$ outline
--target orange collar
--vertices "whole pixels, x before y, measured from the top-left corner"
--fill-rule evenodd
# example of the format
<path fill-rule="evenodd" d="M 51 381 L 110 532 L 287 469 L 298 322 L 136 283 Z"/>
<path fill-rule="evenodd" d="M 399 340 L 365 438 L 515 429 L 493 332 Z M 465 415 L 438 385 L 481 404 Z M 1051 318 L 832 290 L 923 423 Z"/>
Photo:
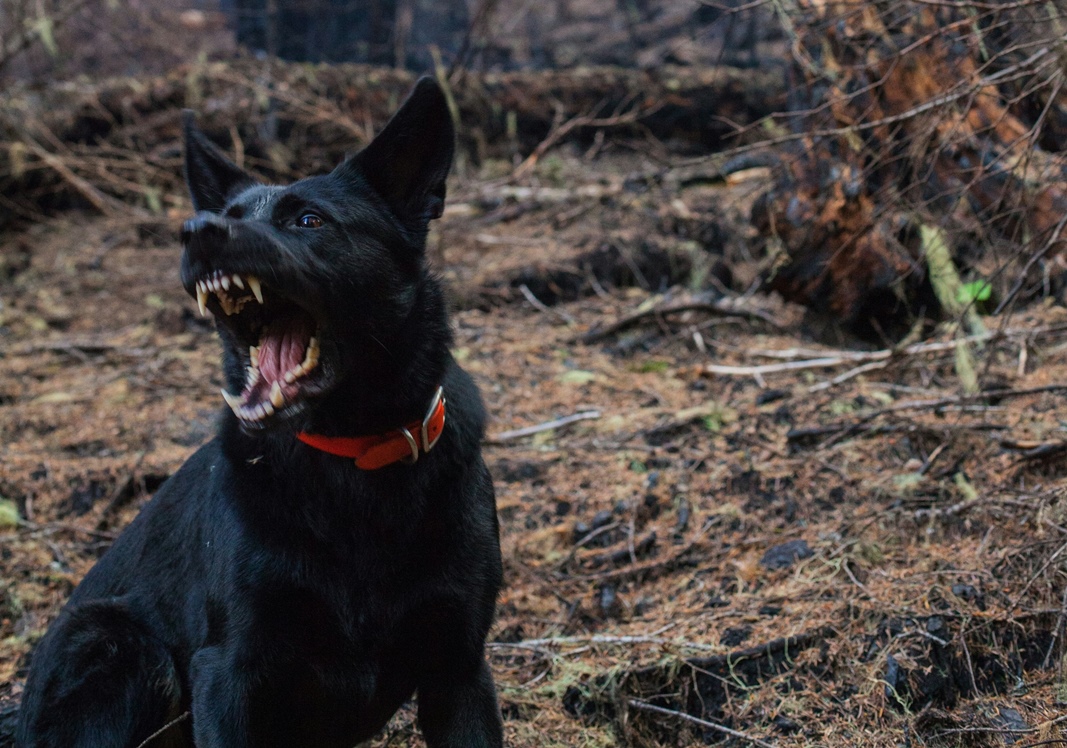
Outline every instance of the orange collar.
<path fill-rule="evenodd" d="M 298 439 L 312 447 L 337 456 L 352 458 L 359 469 L 374 470 L 402 461 L 414 464 L 421 453 L 427 453 L 437 444 L 445 426 L 445 400 L 442 387 L 438 387 L 424 418 L 383 434 L 357 437 L 332 437 L 302 432 L 296 434 Z"/>

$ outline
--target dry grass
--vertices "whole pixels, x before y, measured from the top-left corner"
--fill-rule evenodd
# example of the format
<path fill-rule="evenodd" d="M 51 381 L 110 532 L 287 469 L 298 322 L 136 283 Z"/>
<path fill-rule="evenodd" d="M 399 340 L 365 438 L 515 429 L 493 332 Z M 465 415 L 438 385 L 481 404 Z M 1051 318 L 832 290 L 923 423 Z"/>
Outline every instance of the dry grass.
<path fill-rule="evenodd" d="M 957 399 L 936 407 L 921 403 L 961 395 L 951 349 L 901 356 L 876 371 L 818 390 L 850 365 L 747 377 L 709 375 L 706 364 L 746 366 L 778 360 L 791 348 L 828 352 L 799 310 L 768 299 L 748 299 L 782 326 L 695 312 L 646 321 L 593 346 L 576 342 L 583 332 L 626 315 L 658 298 L 638 285 L 577 298 L 546 314 L 508 290 L 510 279 L 547 277 L 514 246 L 545 237 L 545 227 L 575 205 L 535 204 L 510 221 L 471 202 L 486 186 L 477 180 L 457 185 L 455 206 L 432 241 L 435 259 L 459 299 L 456 354 L 480 382 L 493 415 L 492 434 L 595 408 L 602 417 L 485 448 L 496 479 L 507 578 L 489 653 L 498 682 L 511 746 L 691 745 L 719 738 L 692 723 L 631 707 L 631 698 L 684 711 L 779 746 L 997 745 L 1008 727 L 997 710 L 1015 708 L 1028 727 L 1019 745 L 1058 739 L 1063 575 L 1067 541 L 1063 480 L 1063 391 Z M 216 344 L 179 288 L 173 228 L 74 216 L 40 225 L 16 240 L 27 261 L 2 284 L 4 353 L 0 361 L 0 494 L 16 503 L 25 522 L 0 534 L 4 590 L 0 619 L 0 678 L 9 697 L 17 695 L 27 653 L 76 582 L 151 491 L 209 434 L 217 400 Z M 986 319 L 988 328 L 1030 329 L 1034 334 L 988 340 L 977 354 L 984 386 L 1018 392 L 1067 382 L 1067 312 L 1039 304 L 1009 319 Z M 646 242 L 680 242 L 674 221 L 652 222 L 659 196 L 625 191 L 553 232 L 556 268 L 579 254 L 592 238 L 642 232 Z M 686 214 L 721 223 L 731 251 L 741 252 L 749 231 L 742 218 L 760 184 L 692 187 L 679 194 Z M 588 164 L 560 156 L 565 179 L 610 182 L 634 163 L 609 157 Z M 785 569 L 769 569 L 759 563 L 769 548 L 802 539 L 813 553 Z M 418 745 L 407 709 L 375 745 Z M 576 544 L 576 525 L 594 525 L 609 529 Z M 800 637 L 787 647 L 765 648 L 783 637 Z M 747 268 L 738 254 L 732 265 L 742 280 Z M 477 239 L 491 230 L 498 244 Z"/>

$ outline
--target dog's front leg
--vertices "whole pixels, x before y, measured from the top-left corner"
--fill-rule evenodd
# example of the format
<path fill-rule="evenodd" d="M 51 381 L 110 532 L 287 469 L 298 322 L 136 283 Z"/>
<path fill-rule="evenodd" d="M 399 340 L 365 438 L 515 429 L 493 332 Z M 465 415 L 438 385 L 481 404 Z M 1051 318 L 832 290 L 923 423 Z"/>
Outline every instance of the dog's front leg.
<path fill-rule="evenodd" d="M 418 721 L 429 748 L 500 748 L 503 744 L 502 723 L 494 685 L 488 665 L 484 659 L 480 659 L 474 667 L 428 678 L 418 689 Z"/>
<path fill-rule="evenodd" d="M 239 683 L 224 659 L 224 651 L 219 647 L 213 646 L 198 650 L 191 659 L 190 668 L 193 696 L 192 710 L 193 718 L 194 741 L 197 748 L 247 748 L 253 744 L 249 740 L 246 690 L 243 683 Z"/>

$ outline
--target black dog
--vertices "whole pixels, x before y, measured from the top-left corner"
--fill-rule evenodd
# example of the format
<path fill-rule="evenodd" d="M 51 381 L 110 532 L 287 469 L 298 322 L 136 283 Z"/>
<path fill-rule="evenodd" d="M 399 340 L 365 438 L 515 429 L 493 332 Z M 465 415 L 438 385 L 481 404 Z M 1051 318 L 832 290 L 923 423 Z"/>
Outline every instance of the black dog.
<path fill-rule="evenodd" d="M 22 748 L 133 748 L 172 720 L 180 720 L 149 744 L 205 748 L 348 748 L 374 735 L 416 691 L 419 724 L 429 746 L 502 746 L 502 726 L 484 645 L 502 575 L 492 483 L 479 452 L 485 417 L 477 389 L 449 354 L 450 334 L 442 292 L 425 267 L 424 250 L 428 221 L 441 215 L 455 139 L 446 100 L 435 82 L 423 78 L 378 138 L 329 174 L 282 186 L 262 186 L 224 157 L 186 117 L 186 177 L 197 213 L 183 228 L 182 280 L 186 290 L 215 316 L 222 343 L 228 405 L 216 438 L 199 450 L 162 488 L 82 582 L 32 657 L 17 737 Z"/>

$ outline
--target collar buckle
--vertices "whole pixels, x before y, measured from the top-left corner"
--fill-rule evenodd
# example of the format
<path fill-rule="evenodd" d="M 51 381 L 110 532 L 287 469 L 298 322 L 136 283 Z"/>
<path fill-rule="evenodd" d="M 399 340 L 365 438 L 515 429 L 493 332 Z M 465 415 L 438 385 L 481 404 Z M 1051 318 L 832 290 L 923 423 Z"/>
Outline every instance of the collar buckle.
<path fill-rule="evenodd" d="M 401 427 L 399 430 L 400 432 L 406 440 L 412 454 L 408 457 L 403 458 L 403 461 L 408 464 L 413 464 L 417 462 L 420 453 L 418 444 L 413 436 L 407 427 Z"/>
<path fill-rule="evenodd" d="M 421 430 L 422 452 L 429 453 L 438 442 L 444 430 L 445 413 L 442 407 L 441 421 L 440 428 L 431 440 L 429 436 L 429 428 L 430 422 L 439 406 L 443 406 L 446 402 L 443 393 L 443 387 L 439 385 L 432 399 L 421 424 Z M 413 451 L 417 454 L 417 447 L 413 447 Z M 409 433 L 407 438 L 412 441 Z"/>

